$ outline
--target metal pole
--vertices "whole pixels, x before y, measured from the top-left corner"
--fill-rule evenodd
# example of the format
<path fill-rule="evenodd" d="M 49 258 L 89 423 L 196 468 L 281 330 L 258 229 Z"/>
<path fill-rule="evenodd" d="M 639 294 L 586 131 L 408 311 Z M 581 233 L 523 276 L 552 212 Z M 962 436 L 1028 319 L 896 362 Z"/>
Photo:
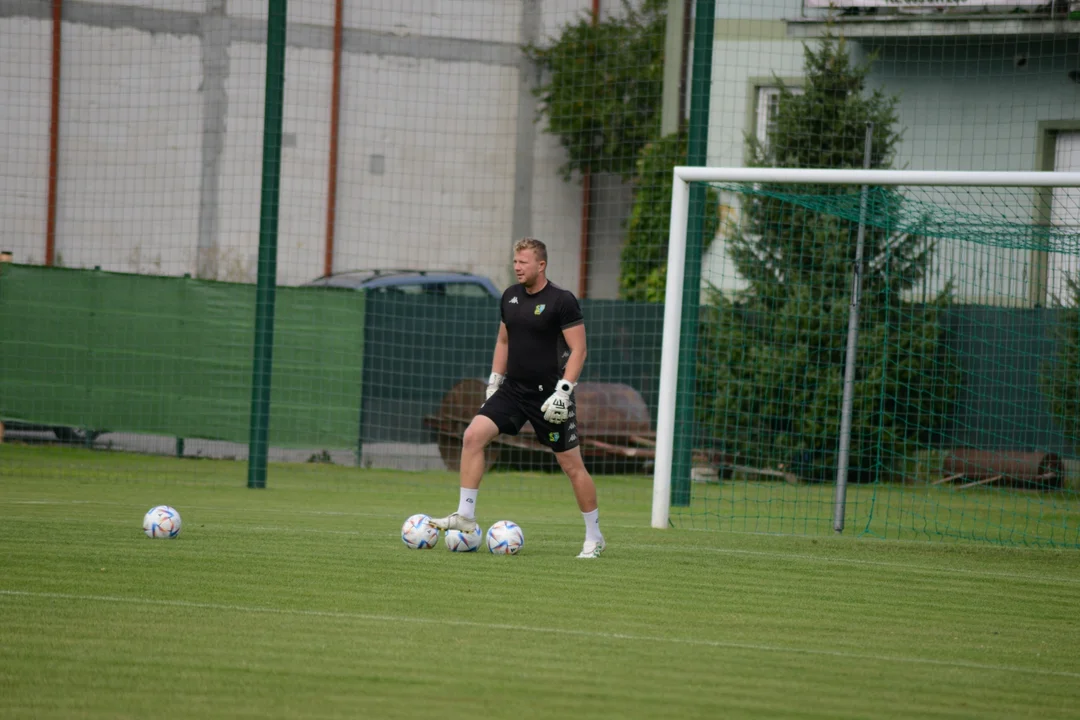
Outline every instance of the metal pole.
<path fill-rule="evenodd" d="M 671 503 L 675 506 L 689 507 L 691 499 L 691 475 L 694 443 L 696 439 L 695 405 L 697 338 L 699 328 L 704 215 L 706 210 L 706 187 L 700 183 L 690 187 L 684 276 L 681 301 L 683 306 L 676 397 L 675 426 L 678 430 L 673 441 L 671 480 Z M 697 0 L 695 8 L 692 88 L 687 165 L 706 166 L 712 59 L 715 21 L 715 0 Z M 672 268 L 668 266 L 668 282 L 672 282 Z"/>
<path fill-rule="evenodd" d="M 683 59 L 685 41 L 684 14 L 687 8 L 687 0 L 667 0 L 661 115 L 661 137 L 678 132 L 682 118 L 681 99 L 684 70 Z"/>
<path fill-rule="evenodd" d="M 670 515 L 676 408 L 676 391 L 679 374 L 679 361 L 682 320 L 682 308 L 689 198 L 688 184 L 675 172 L 673 176 L 673 186 L 667 264 L 668 269 L 665 297 L 657 421 L 657 427 L 651 524 L 653 528 L 664 529 L 668 527 Z"/>
<path fill-rule="evenodd" d="M 999 187 L 1080 187 L 1080 172 L 1048 171 L 937 171 L 838 169 L 676 166 L 673 171 L 686 182 L 768 183 L 841 185 L 866 184 L 877 186 L 944 186 Z"/>
<path fill-rule="evenodd" d="M 256 306 L 249 449 L 248 488 L 264 488 L 266 483 L 272 370 L 273 336 L 275 311 L 277 250 L 283 109 L 284 64 L 286 44 L 286 0 L 269 0 L 267 36 L 266 91 L 265 97 L 262 187 Z"/>
<path fill-rule="evenodd" d="M 44 264 L 51 267 L 55 262 L 55 245 L 57 224 L 59 143 L 60 127 L 60 104 L 62 53 L 62 34 L 63 0 L 52 0 L 52 54 L 51 77 L 48 175 L 46 230 Z"/>
<path fill-rule="evenodd" d="M 841 421 L 834 514 L 834 529 L 837 534 L 842 533 L 844 526 L 847 479 L 850 451 L 855 371 L 858 335 L 859 311 L 865 230 L 869 185 L 862 185 L 857 236 L 856 255 L 854 260 L 845 363 Z M 866 127 L 863 169 L 870 169 L 872 144 L 873 122 L 867 122 Z"/>

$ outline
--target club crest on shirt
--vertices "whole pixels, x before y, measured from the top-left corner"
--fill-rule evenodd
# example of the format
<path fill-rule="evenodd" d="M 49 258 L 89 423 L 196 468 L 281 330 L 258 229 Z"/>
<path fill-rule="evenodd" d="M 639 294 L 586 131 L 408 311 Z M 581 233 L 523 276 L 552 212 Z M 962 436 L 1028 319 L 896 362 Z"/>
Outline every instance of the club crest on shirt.
<path fill-rule="evenodd" d="M 544 310 L 546 306 L 545 304 L 539 304 L 535 307 L 534 311 L 534 315 L 540 315 Z"/>
<path fill-rule="evenodd" d="M 557 432 L 549 432 L 548 438 L 550 442 L 557 442 L 561 434 Z"/>

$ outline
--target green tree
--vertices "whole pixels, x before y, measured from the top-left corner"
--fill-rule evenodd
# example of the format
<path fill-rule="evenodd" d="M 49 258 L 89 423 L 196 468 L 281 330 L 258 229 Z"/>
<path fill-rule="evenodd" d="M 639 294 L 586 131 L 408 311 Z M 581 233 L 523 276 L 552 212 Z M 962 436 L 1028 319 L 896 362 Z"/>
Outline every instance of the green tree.
<path fill-rule="evenodd" d="M 1063 300 L 1055 335 L 1056 349 L 1052 359 L 1043 364 L 1041 378 L 1043 394 L 1048 398 L 1051 411 L 1065 435 L 1066 441 L 1074 452 L 1080 452 L 1080 275 L 1066 277 L 1066 296 Z"/>
<path fill-rule="evenodd" d="M 648 144 L 641 151 L 634 180 L 634 202 L 628 224 L 627 241 L 622 250 L 620 272 L 620 297 L 625 300 L 663 302 L 666 283 L 666 266 L 669 241 L 672 187 L 672 167 L 684 163 L 687 156 L 687 136 L 684 132 L 671 134 Z M 709 187 L 706 192 L 703 251 L 707 251 L 719 228 L 719 192 Z"/>
<path fill-rule="evenodd" d="M 526 45 L 523 52 L 543 71 L 541 84 L 534 91 L 541 102 L 538 112 L 547 119 L 547 132 L 557 135 L 569 158 L 559 169 L 564 180 L 569 180 L 575 171 L 614 173 L 628 180 L 634 173 L 639 150 L 659 133 L 663 76 L 664 33 L 666 21 L 666 0 L 644 0 L 639 7 L 623 0 L 623 13 L 594 24 L 588 14 L 563 28 L 558 38 L 546 46 Z"/>
<path fill-rule="evenodd" d="M 541 101 L 539 114 L 547 120 L 547 132 L 557 135 L 569 158 L 559 169 L 564 181 L 583 171 L 614 173 L 633 184 L 634 198 L 620 270 L 620 294 L 623 299 L 658 302 L 664 299 L 671 196 L 671 168 L 686 161 L 687 143 L 685 132 L 659 137 L 662 93 L 667 0 L 645 0 L 639 4 L 623 0 L 623 12 L 595 24 L 587 14 L 567 26 L 549 46 L 526 45 L 523 52 L 543 70 L 543 81 L 534 92 Z M 706 249 L 716 232 L 718 194 L 710 189 L 706 202 L 705 241 Z"/>
<path fill-rule="evenodd" d="M 716 441 L 746 464 L 787 468 L 805 477 L 828 479 L 835 476 L 851 283 L 857 225 L 849 209 L 858 207 L 860 187 L 760 185 L 744 189 L 741 223 L 727 238 L 730 259 L 749 287 L 731 297 L 712 291 L 700 345 L 698 417 Z M 866 231 L 850 467 L 856 480 L 878 477 L 877 470 L 907 456 L 920 444 L 931 440 L 946 418 L 954 381 L 943 369 L 940 315 L 952 292 L 948 289 L 927 305 L 915 306 L 902 298 L 926 273 L 935 246 L 929 239 L 889 230 L 889 218 L 903 206 L 904 198 L 895 191 L 878 189 L 872 194 Z M 801 95 L 782 88 L 778 117 L 764 144 L 747 137 L 752 165 L 801 168 L 862 168 L 867 122 L 873 122 L 871 168 L 888 168 L 901 135 L 896 129 L 896 98 L 866 88 L 869 63 L 853 64 L 842 38 L 826 37 L 815 47 L 805 46 L 805 87 Z"/>

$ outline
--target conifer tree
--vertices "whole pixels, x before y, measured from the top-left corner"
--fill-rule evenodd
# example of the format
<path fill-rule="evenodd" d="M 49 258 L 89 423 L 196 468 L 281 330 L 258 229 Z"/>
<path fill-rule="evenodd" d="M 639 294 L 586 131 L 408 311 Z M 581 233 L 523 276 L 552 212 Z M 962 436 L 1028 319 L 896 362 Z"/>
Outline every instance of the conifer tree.
<path fill-rule="evenodd" d="M 835 478 L 853 265 L 858 221 L 834 208 L 858 206 L 860 187 L 759 185 L 742 194 L 741 222 L 726 238 L 731 261 L 749 287 L 733 296 L 713 291 L 700 345 L 698 418 L 715 441 L 745 464 L 786 468 L 805 478 L 825 480 Z M 890 229 L 889 222 L 905 201 L 895 189 L 873 189 L 865 238 L 850 468 L 852 481 L 877 479 L 937 433 L 946 421 L 955 382 L 942 359 L 940 313 L 952 293 L 948 288 L 931 302 L 919 305 L 907 301 L 908 291 L 925 277 L 935 247 L 931 240 Z M 777 119 L 764 144 L 748 136 L 748 150 L 755 166 L 802 168 L 863 168 L 867 123 L 873 123 L 871 168 L 888 168 L 900 139 L 896 111 L 897 99 L 866 87 L 870 64 L 853 64 L 843 38 L 826 37 L 816 47 L 806 46 L 803 93 L 782 88 Z"/>

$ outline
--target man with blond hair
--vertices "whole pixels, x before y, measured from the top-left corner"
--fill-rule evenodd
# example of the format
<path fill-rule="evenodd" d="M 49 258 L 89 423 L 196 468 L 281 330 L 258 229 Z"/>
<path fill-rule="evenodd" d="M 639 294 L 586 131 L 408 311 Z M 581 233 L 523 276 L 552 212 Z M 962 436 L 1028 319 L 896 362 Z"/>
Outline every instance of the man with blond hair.
<path fill-rule="evenodd" d="M 586 337 L 582 314 L 576 296 L 546 279 L 547 253 L 545 243 L 533 238 L 523 238 L 514 245 L 514 271 L 518 283 L 507 289 L 502 296 L 500 326 L 484 403 L 464 433 L 461 456 L 459 509 L 447 517 L 430 520 L 437 528 L 472 532 L 476 527 L 475 504 L 485 465 L 484 449 L 501 433 L 515 436 L 528 420 L 540 442 L 553 450 L 559 464 L 570 480 L 586 529 L 585 542 L 578 558 L 590 559 L 599 557 L 606 547 L 599 526 L 596 487 L 581 457 L 573 392 L 586 358 Z"/>

